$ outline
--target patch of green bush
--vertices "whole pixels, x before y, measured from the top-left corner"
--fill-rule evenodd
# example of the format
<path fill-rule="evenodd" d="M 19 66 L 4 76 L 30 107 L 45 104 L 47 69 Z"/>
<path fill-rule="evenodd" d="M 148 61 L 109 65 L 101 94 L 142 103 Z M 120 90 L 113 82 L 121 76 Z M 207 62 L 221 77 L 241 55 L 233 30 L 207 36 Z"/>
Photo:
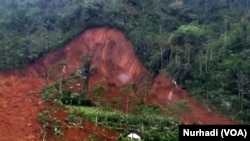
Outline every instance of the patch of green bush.
<path fill-rule="evenodd" d="M 61 100 L 63 104 L 68 105 L 83 106 L 95 106 L 95 105 L 90 99 L 84 98 L 78 95 L 71 95 L 69 96 L 64 96 L 61 98 L 59 99 Z"/>

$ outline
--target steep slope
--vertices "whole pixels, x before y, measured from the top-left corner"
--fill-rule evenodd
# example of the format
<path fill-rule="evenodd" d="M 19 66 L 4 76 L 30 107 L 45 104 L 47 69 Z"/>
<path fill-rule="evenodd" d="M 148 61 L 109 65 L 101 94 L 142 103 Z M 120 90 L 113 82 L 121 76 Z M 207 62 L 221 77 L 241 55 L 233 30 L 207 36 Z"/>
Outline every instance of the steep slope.
<path fill-rule="evenodd" d="M 52 66 L 59 62 L 59 60 L 64 60 L 67 64 L 66 74 L 67 76 L 76 71 L 79 67 L 81 65 L 80 58 L 83 54 L 87 54 L 92 56 L 92 65 L 97 67 L 105 76 L 109 81 L 118 85 L 123 85 L 129 82 L 137 81 L 142 79 L 143 77 L 147 75 L 147 71 L 138 60 L 133 51 L 131 43 L 126 40 L 123 34 L 119 31 L 115 29 L 109 30 L 111 29 L 103 29 L 97 28 L 99 29 L 93 29 L 85 31 L 82 35 L 78 37 L 63 48 L 46 56 L 40 61 L 40 65 L 44 66 L 43 73 L 44 73 Z"/>
<path fill-rule="evenodd" d="M 163 74 L 165 73 L 160 73 L 155 79 L 153 83 L 151 91 L 149 96 L 150 102 L 159 106 L 164 109 L 168 106 L 172 106 L 177 102 L 183 100 L 187 102 L 187 107 L 189 107 L 188 111 L 186 113 L 184 108 L 183 110 L 183 115 L 182 113 L 180 119 L 183 123 L 188 124 L 237 124 L 237 122 L 235 121 L 229 120 L 228 118 L 224 117 L 221 115 L 210 110 L 209 108 L 202 104 L 194 98 L 189 96 L 187 92 L 183 90 L 181 90 L 178 86 L 176 87 L 171 85 L 172 77 L 167 77 Z"/>
<path fill-rule="evenodd" d="M 105 79 L 107 79 L 109 83 L 113 83 L 119 86 L 127 84 L 127 83 L 140 80 L 147 75 L 147 71 L 138 60 L 133 51 L 131 43 L 127 41 L 122 33 L 115 29 L 110 29 L 100 28 L 86 31 L 82 35 L 78 37 L 63 48 L 57 50 L 45 56 L 27 67 L 14 70 L 6 70 L 0 72 L 0 109 L 1 123 L 0 127 L 1 135 L 1 141 L 13 141 L 17 139 L 22 140 L 31 139 L 38 139 L 40 131 L 37 119 L 37 115 L 44 106 L 40 97 L 39 93 L 46 81 L 48 71 L 61 61 L 63 60 L 67 63 L 66 76 L 68 76 L 77 70 L 81 64 L 80 60 L 81 54 L 90 54 L 93 58 L 93 66 L 98 66 L 98 68 L 104 75 Z"/>
<path fill-rule="evenodd" d="M 77 70 L 81 64 L 80 60 L 81 54 L 90 54 L 93 58 L 93 66 L 97 66 L 102 74 L 101 76 L 111 84 L 119 87 L 133 82 L 138 83 L 142 82 L 149 74 L 145 67 L 140 63 L 133 50 L 131 43 L 127 41 L 122 32 L 115 29 L 97 28 L 85 31 L 84 33 L 76 38 L 64 47 L 48 54 L 39 60 L 28 66 L 27 67 L 14 70 L 6 70 L 0 72 L 0 117 L 1 122 L 0 126 L 1 136 L 1 141 L 13 141 L 18 140 L 22 141 L 27 139 L 32 140 L 39 140 L 40 133 L 39 124 L 37 120 L 37 115 L 40 110 L 44 108 L 44 104 L 39 95 L 40 90 L 45 85 L 49 70 L 50 70 L 63 59 L 67 63 L 67 67 L 65 70 L 65 78 Z M 180 90 L 180 96 L 174 98 L 168 97 L 173 101 L 172 99 L 188 99 L 193 112 L 184 118 L 205 122 L 203 123 L 220 123 L 225 120 L 225 123 L 232 123 L 222 117 L 216 116 L 219 114 L 213 113 L 208 114 L 205 108 L 195 106 L 195 100 L 191 100 L 186 93 Z M 158 76 L 154 82 L 152 91 L 150 95 L 151 102 L 163 107 L 167 105 L 167 93 L 171 91 L 171 89 L 168 84 L 170 81 L 162 76 Z M 203 120 L 204 116 L 210 116 L 209 120 Z M 61 74 L 60 70 L 57 74 Z"/>

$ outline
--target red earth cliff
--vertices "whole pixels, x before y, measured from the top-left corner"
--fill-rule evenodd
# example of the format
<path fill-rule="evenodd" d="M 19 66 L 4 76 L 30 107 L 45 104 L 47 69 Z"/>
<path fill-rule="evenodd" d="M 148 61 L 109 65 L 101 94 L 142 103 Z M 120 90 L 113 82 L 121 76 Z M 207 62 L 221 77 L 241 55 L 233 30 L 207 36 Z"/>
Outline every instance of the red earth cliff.
<path fill-rule="evenodd" d="M 132 44 L 124 37 L 123 33 L 115 29 L 99 28 L 86 30 L 84 33 L 73 40 L 64 47 L 57 50 L 46 55 L 42 58 L 26 67 L 13 70 L 5 70 L 0 72 L 0 130 L 1 134 L 0 139 L 2 141 L 11 141 L 40 140 L 40 125 L 37 119 L 37 115 L 45 106 L 39 94 L 46 82 L 47 74 L 50 69 L 61 61 L 63 60 L 68 64 L 64 75 L 68 76 L 76 71 L 81 65 L 80 58 L 82 54 L 90 54 L 93 58 L 93 66 L 97 66 L 100 71 L 99 75 L 93 76 L 94 79 L 90 79 L 92 85 L 104 77 L 110 84 L 114 84 L 117 88 L 133 82 L 139 83 L 148 77 L 149 73 L 136 56 L 133 50 Z M 173 91 L 169 83 L 171 81 L 160 74 L 154 81 L 150 95 L 150 102 L 163 107 L 172 101 L 182 99 L 187 99 L 192 111 L 187 115 L 183 117 L 183 120 L 189 123 L 196 121 L 200 121 L 203 123 L 214 123 L 218 124 L 229 123 L 234 123 L 216 113 L 210 112 L 194 99 L 188 97 L 187 93 L 181 90 Z M 75 140 L 69 136 L 76 135 L 69 131 L 66 135 L 71 140 Z M 172 90 L 174 96 L 168 96 Z M 78 136 L 84 135 L 83 133 L 79 133 Z"/>
<path fill-rule="evenodd" d="M 104 76 L 109 82 L 121 86 L 136 81 L 138 82 L 145 77 L 148 73 L 147 71 L 139 61 L 134 52 L 131 43 L 127 41 L 122 32 L 115 29 L 98 28 L 85 31 L 84 33 L 76 38 L 64 47 L 48 54 L 39 60 L 28 66 L 23 68 L 12 70 L 5 70 L 0 72 L 0 111 L 1 121 L 0 130 L 1 132 L 0 141 L 14 141 L 18 140 L 23 141 L 28 140 L 39 140 L 40 132 L 39 123 L 37 119 L 37 114 L 45 107 L 39 93 L 44 86 L 46 81 L 48 70 L 63 60 L 67 63 L 66 76 L 68 76 L 76 71 L 79 67 L 81 65 L 80 58 L 82 54 L 90 54 L 93 58 L 93 65 L 99 68 L 103 78 Z"/>

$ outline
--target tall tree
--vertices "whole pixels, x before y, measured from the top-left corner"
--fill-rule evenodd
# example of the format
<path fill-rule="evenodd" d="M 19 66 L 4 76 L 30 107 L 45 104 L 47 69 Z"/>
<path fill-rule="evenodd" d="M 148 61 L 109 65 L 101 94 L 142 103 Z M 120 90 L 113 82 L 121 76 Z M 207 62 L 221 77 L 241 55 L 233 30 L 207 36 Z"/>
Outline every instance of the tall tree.
<path fill-rule="evenodd" d="M 106 92 L 107 92 L 107 90 L 104 86 L 100 85 L 96 86 L 92 89 L 92 93 L 93 92 L 95 96 L 93 97 L 97 97 L 96 98 L 98 102 L 97 109 L 96 113 L 97 111 L 96 118 L 96 126 L 98 123 L 98 117 L 99 111 L 99 107 L 101 104 L 100 105 L 101 101 L 100 102 L 101 98 L 101 95 Z"/>
<path fill-rule="evenodd" d="M 125 94 L 126 96 L 126 110 L 125 108 L 126 114 L 127 114 L 129 110 L 130 100 L 131 95 L 134 95 L 134 90 L 136 86 L 137 85 L 133 83 L 124 87 L 120 90 L 122 94 Z"/>
<path fill-rule="evenodd" d="M 87 94 L 89 89 L 89 80 L 90 76 L 94 74 L 97 70 L 97 67 L 93 67 L 92 64 L 92 56 L 91 56 L 88 54 L 83 54 L 81 57 L 82 64 L 81 69 L 81 75 L 83 79 L 84 85 L 84 90 L 85 94 Z"/>

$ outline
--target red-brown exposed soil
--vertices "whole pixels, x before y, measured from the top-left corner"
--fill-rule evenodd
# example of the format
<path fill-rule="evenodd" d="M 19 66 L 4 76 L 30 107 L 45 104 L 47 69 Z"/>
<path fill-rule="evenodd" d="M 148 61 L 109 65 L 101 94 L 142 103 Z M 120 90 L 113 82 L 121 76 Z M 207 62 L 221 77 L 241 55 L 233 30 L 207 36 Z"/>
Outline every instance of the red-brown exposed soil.
<path fill-rule="evenodd" d="M 46 106 L 41 98 L 39 93 L 45 84 L 48 71 L 55 65 L 64 60 L 67 64 L 65 75 L 67 77 L 78 69 L 81 64 L 80 58 L 83 53 L 92 55 L 93 59 L 93 66 L 98 66 L 99 72 L 92 76 L 90 80 L 91 88 L 95 85 L 104 83 L 111 92 L 107 94 L 108 100 L 113 101 L 113 105 L 119 109 L 119 104 L 115 103 L 120 96 L 122 101 L 126 98 L 119 95 L 119 91 L 122 86 L 133 82 L 140 83 L 148 76 L 148 72 L 135 55 L 131 43 L 124 37 L 123 33 L 115 29 L 97 28 L 86 31 L 64 47 L 48 54 L 39 60 L 28 66 L 20 69 L 0 71 L 0 76 L 0 141 L 21 141 L 32 140 L 36 141 L 40 140 L 40 125 L 36 115 Z M 155 79 L 149 96 L 150 102 L 158 105 L 164 107 L 177 100 L 183 99 L 187 100 L 192 110 L 181 119 L 188 123 L 197 122 L 199 121 L 204 124 L 228 124 L 233 122 L 213 112 L 209 112 L 207 108 L 198 103 L 195 99 L 188 97 L 187 93 L 181 90 L 172 88 L 170 84 L 170 79 L 165 78 L 162 74 Z M 65 136 L 69 141 L 73 141 L 82 138 L 87 139 L 91 131 L 92 132 L 96 132 L 107 140 L 113 140 L 117 134 L 114 132 L 102 127 L 95 127 L 92 123 L 86 122 L 84 126 L 84 130 L 75 129 L 65 130 Z M 65 118 L 66 114 L 57 114 L 58 118 L 61 119 Z M 104 136 L 107 134 L 112 134 L 109 136 Z M 172 90 L 172 96 L 169 94 Z M 61 74 L 60 70 L 57 74 Z"/>
<path fill-rule="evenodd" d="M 1 133 L 0 140 L 3 141 L 14 141 L 18 140 L 23 141 L 27 139 L 31 140 L 38 139 L 40 130 L 39 127 L 39 123 L 37 119 L 37 113 L 41 110 L 43 106 L 42 101 L 38 93 L 43 85 L 43 80 L 38 78 L 28 77 L 17 77 L 13 75 L 6 75 L 3 73 L 1 73 L 0 80 L 0 124 L 0 135 Z"/>
<path fill-rule="evenodd" d="M 78 126 L 70 125 L 64 122 L 68 115 L 69 114 L 65 111 L 59 111 L 52 113 L 53 117 L 57 117 L 57 120 L 60 120 L 62 125 L 63 134 L 65 135 L 61 136 L 55 136 L 53 132 L 50 132 L 47 136 L 46 140 L 51 141 L 55 141 L 59 140 L 60 141 L 66 138 L 69 141 L 81 141 L 79 140 L 85 141 L 93 140 L 93 138 L 97 138 L 101 140 L 108 141 L 115 141 L 118 135 L 118 133 L 107 128 L 99 126 L 96 126 L 95 124 L 84 119 L 82 125 Z"/>
<path fill-rule="evenodd" d="M 211 111 L 209 108 L 202 104 L 194 98 L 189 96 L 186 91 L 182 90 L 177 86 L 177 87 L 171 85 L 172 77 L 167 77 L 163 74 L 165 73 L 160 73 L 155 79 L 151 90 L 149 98 L 151 103 L 153 103 L 163 108 L 174 105 L 177 101 L 183 100 L 187 101 L 187 105 L 190 109 L 181 116 L 180 119 L 184 124 L 233 124 L 237 124 L 237 122 L 229 119 L 217 113 Z"/>

